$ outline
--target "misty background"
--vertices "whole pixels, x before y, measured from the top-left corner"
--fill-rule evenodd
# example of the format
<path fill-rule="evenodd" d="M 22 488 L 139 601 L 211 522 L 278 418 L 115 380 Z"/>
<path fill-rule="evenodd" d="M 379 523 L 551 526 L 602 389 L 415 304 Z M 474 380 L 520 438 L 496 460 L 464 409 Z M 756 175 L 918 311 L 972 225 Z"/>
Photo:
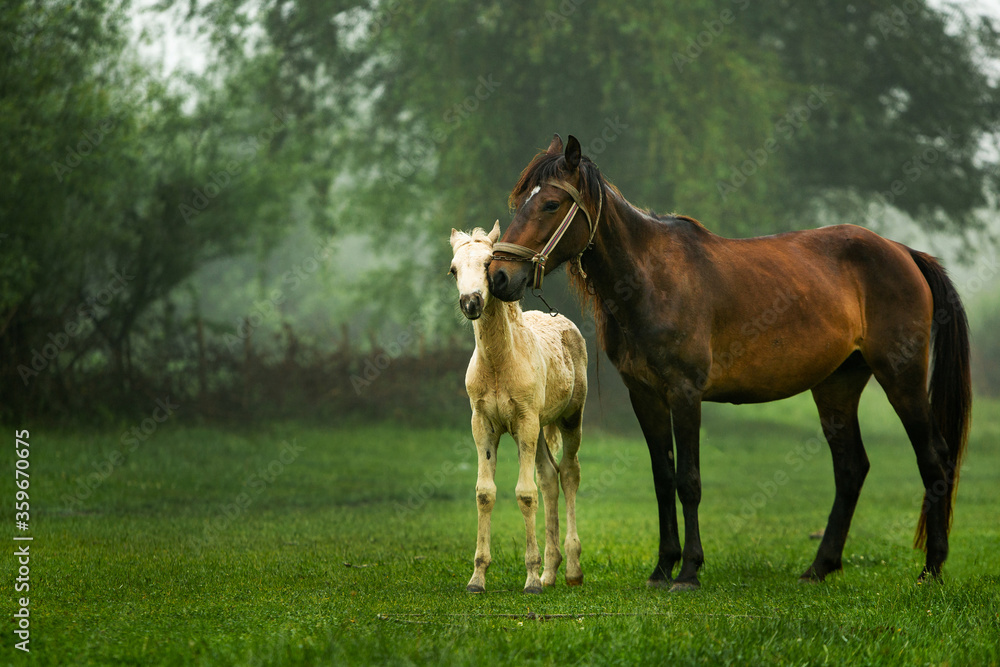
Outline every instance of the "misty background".
<path fill-rule="evenodd" d="M 558 133 L 575 135 L 610 180 L 637 206 L 694 216 L 719 235 L 751 236 L 849 221 L 943 258 L 971 314 L 975 391 L 1000 395 L 1000 280 L 997 196 L 1000 186 L 1000 21 L 986 3 L 699 0 L 684 3 L 569 0 L 542 2 L 320 2 L 313 0 L 149 2 L 12 0 L 0 12 L 0 420 L 106 423 L 145 413 L 168 396 L 182 418 L 250 423 L 267 419 L 389 419 L 418 425 L 468 419 L 463 379 L 473 340 L 448 277 L 448 231 L 509 222 L 507 196 L 524 165 Z M 546 279 L 546 298 L 579 325 L 591 346 L 592 387 L 588 421 L 612 428 L 635 421 L 613 369 L 593 348 L 594 334 L 560 272 Z M 544 307 L 529 295 L 524 308 Z"/>

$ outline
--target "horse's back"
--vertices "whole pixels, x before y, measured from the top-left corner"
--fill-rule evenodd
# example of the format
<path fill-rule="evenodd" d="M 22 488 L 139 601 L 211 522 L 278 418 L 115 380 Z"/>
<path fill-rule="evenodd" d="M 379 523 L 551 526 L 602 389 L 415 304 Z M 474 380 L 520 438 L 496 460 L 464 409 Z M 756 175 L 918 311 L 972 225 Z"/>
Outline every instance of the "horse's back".
<path fill-rule="evenodd" d="M 715 314 L 711 317 L 712 375 L 706 391 L 708 400 L 759 401 L 784 397 L 809 388 L 839 367 L 853 352 L 860 350 L 865 356 L 886 354 L 886 346 L 898 345 L 898 338 L 928 328 L 931 311 L 929 291 L 907 248 L 856 225 L 842 225 L 743 240 L 719 239 L 712 250 L 716 282 L 710 302 Z"/>

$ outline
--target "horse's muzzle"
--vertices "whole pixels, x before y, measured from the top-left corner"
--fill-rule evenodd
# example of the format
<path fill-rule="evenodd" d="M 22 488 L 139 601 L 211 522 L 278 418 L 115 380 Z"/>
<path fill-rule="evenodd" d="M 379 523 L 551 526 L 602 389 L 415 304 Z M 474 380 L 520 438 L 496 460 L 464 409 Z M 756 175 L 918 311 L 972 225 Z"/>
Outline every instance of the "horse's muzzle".
<path fill-rule="evenodd" d="M 481 293 L 477 291 L 470 294 L 464 294 L 460 296 L 460 307 L 464 315 L 470 320 L 477 320 L 482 314 L 484 303 L 484 299 Z"/>
<path fill-rule="evenodd" d="M 526 263 L 517 263 L 514 269 L 509 271 L 507 267 L 497 265 L 498 259 L 494 258 L 488 273 L 490 294 L 506 302 L 513 302 L 518 301 L 522 298 L 527 285 L 530 272 L 527 268 L 533 265 Z"/>

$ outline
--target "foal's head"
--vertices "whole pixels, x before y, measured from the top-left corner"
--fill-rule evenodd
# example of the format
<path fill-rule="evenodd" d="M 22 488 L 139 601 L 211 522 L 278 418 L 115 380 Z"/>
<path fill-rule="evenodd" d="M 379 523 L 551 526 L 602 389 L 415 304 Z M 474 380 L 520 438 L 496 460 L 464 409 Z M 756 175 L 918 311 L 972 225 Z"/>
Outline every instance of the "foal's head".
<path fill-rule="evenodd" d="M 493 245 L 500 236 L 499 220 L 488 234 L 481 228 L 474 229 L 471 234 L 452 228 L 450 240 L 454 255 L 449 272 L 455 277 L 460 297 L 460 306 L 463 313 L 469 320 L 476 320 L 481 316 L 486 300 L 489 296 L 487 277 L 487 270 L 492 259 Z"/>

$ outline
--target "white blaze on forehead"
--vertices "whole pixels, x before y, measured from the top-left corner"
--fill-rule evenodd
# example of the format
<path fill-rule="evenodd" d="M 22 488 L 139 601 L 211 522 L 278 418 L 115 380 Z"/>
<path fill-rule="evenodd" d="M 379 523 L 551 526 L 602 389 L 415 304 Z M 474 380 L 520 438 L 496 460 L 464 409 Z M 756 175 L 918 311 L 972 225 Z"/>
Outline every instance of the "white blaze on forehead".
<path fill-rule="evenodd" d="M 535 186 L 531 191 L 525 202 L 526 203 L 536 194 L 540 191 L 540 186 Z"/>

